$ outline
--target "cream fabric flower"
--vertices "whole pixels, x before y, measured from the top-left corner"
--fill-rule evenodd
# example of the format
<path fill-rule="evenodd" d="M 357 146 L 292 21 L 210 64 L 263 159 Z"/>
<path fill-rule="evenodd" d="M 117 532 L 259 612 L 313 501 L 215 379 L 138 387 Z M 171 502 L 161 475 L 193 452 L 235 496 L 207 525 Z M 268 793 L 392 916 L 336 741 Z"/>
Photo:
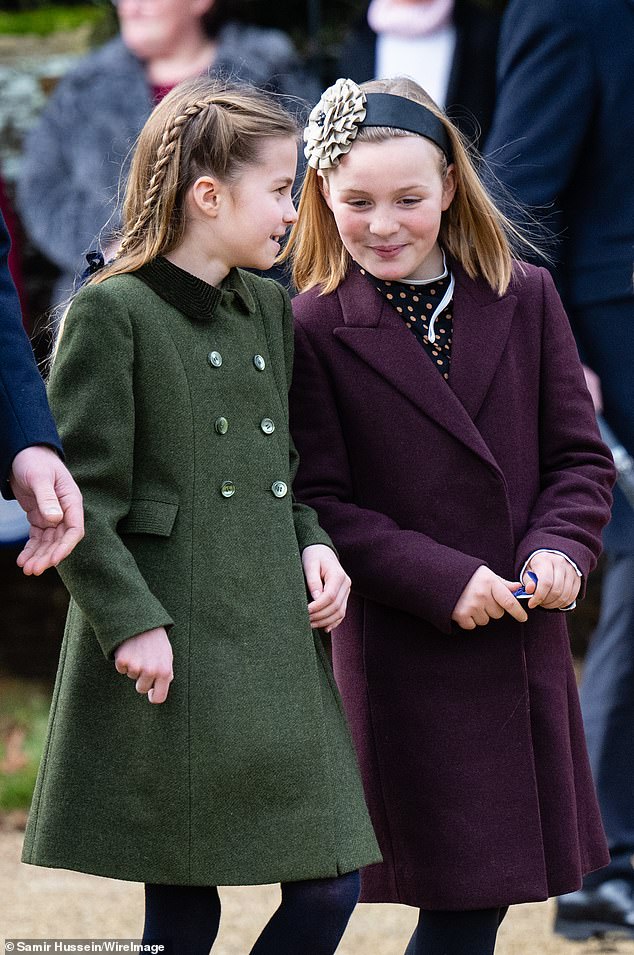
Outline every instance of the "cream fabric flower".
<path fill-rule="evenodd" d="M 350 149 L 358 132 L 359 125 L 366 116 L 365 95 L 358 85 L 349 79 L 340 78 L 322 94 L 321 98 L 310 114 L 308 124 L 304 132 L 305 147 L 304 153 L 309 165 L 316 169 L 332 169 Z"/>

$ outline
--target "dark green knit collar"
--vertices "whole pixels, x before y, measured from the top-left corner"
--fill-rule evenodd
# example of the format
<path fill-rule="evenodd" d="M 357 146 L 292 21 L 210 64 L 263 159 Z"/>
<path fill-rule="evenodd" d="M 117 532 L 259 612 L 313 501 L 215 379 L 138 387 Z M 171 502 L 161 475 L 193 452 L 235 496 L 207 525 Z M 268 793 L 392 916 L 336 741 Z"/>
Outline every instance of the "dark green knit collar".
<path fill-rule="evenodd" d="M 246 312 L 251 313 L 255 311 L 255 302 L 239 270 L 234 267 L 218 287 L 209 284 L 176 265 L 160 255 L 138 269 L 135 274 L 141 279 L 159 296 L 194 321 L 205 321 L 212 317 L 216 309 L 223 299 L 230 305 L 232 299 Z"/>

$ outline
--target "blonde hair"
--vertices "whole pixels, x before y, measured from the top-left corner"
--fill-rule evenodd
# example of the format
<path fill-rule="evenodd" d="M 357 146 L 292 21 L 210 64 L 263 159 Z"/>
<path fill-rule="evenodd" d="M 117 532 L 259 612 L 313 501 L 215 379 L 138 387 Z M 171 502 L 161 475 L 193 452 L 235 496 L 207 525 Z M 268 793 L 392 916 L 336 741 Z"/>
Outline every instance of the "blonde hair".
<path fill-rule="evenodd" d="M 256 164 L 264 141 L 271 138 L 298 137 L 298 128 L 294 118 L 279 105 L 272 96 L 245 85 L 228 85 L 205 77 L 181 83 L 157 105 L 146 122 L 138 138 L 127 182 L 123 210 L 123 226 L 120 245 L 115 259 L 93 275 L 88 282 L 97 284 L 112 276 L 135 271 L 147 262 L 176 248 L 182 241 L 186 224 L 184 202 L 187 191 L 200 175 L 211 174 L 228 183 L 236 181 L 244 168 Z"/>
<path fill-rule="evenodd" d="M 360 87 L 367 93 L 388 93 L 404 97 L 422 105 L 439 118 L 446 130 L 451 145 L 457 188 L 452 203 L 442 216 L 438 241 L 462 266 L 471 278 L 481 275 L 500 295 L 506 291 L 511 279 L 515 247 L 524 247 L 539 254 L 539 250 L 527 235 L 498 208 L 485 189 L 476 171 L 470 153 L 475 154 L 462 135 L 426 92 L 411 79 L 397 78 L 364 82 Z M 302 188 L 296 221 L 280 260 L 291 260 L 294 283 L 300 292 L 320 285 L 321 294 L 327 294 L 335 290 L 345 278 L 351 263 L 351 258 L 339 235 L 334 217 L 322 195 L 317 171 L 309 166 Z M 381 142 L 394 137 L 416 136 L 417 134 L 390 127 L 360 127 L 355 142 Z M 439 147 L 435 147 L 439 157 L 441 178 L 447 175 L 448 161 Z"/>

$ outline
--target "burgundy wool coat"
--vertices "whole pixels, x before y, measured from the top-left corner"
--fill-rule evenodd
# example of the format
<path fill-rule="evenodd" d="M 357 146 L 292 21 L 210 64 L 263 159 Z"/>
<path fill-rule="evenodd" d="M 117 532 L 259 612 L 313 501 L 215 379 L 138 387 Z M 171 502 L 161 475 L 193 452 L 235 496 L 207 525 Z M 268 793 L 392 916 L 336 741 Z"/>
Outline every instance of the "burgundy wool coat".
<path fill-rule="evenodd" d="M 473 281 L 454 263 L 455 282 L 451 376 L 447 383 L 397 313 L 355 269 L 330 296 L 312 290 L 295 298 L 296 351 L 290 422 L 301 458 L 295 494 L 316 509 L 354 583 L 347 618 L 332 639 L 335 670 L 358 752 L 368 805 L 385 861 L 363 871 L 362 902 L 400 902 L 428 909 L 472 909 L 539 900 L 579 888 L 583 874 L 606 864 L 608 855 L 587 759 L 564 612 L 534 609 L 523 626 L 507 616 L 475 631 L 462 631 L 450 621 L 453 608 L 474 571 L 483 563 L 507 579 L 516 579 L 525 560 L 539 547 L 564 551 L 587 578 L 599 554 L 601 529 L 608 520 L 614 474 L 610 455 L 600 439 L 569 324 L 548 272 L 531 266 L 517 267 L 509 291 L 500 298 L 483 280 Z"/>

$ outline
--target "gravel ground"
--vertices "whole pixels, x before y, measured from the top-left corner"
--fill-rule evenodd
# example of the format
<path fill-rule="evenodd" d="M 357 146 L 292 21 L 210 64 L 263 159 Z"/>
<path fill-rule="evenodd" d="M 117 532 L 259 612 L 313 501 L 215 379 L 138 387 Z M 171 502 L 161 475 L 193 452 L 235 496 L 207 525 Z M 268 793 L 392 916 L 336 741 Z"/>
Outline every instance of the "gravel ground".
<path fill-rule="evenodd" d="M 0 926 L 3 938 L 138 938 L 142 921 L 142 890 L 140 885 L 103 879 L 78 873 L 27 866 L 19 862 L 22 832 L 6 830 L 0 832 Z M 501 928 L 496 955 L 586 955 L 602 953 L 634 954 L 634 941 L 607 939 L 585 943 L 568 943 L 551 934 L 552 903 L 514 906 Z M 337 955 L 402 955 L 415 921 L 414 910 L 398 905 L 360 905 L 356 909 Z M 246 955 L 279 900 L 277 886 L 222 889 L 223 915 L 220 933 L 212 955 Z"/>

